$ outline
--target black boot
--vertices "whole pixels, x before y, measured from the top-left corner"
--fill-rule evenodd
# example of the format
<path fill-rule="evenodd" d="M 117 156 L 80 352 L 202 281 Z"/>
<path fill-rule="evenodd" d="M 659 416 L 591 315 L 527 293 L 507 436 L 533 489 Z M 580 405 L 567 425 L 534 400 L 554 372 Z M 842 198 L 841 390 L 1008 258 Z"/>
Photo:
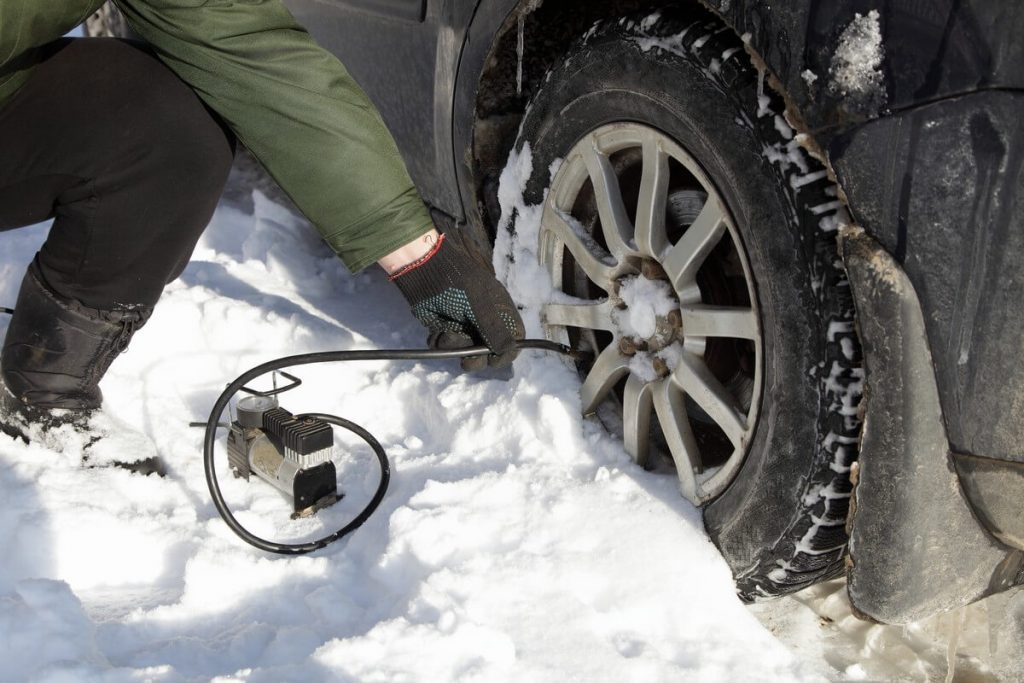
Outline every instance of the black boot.
<path fill-rule="evenodd" d="M 58 294 L 47 286 L 37 266 L 34 262 L 24 277 L 0 356 L 0 377 L 2 381 L 0 404 L 0 427 L 7 434 L 28 441 L 28 431 L 34 427 L 44 431 L 70 423 L 83 429 L 102 402 L 102 394 L 98 385 L 115 357 L 125 350 L 133 335 L 148 319 L 152 311 L 152 306 L 126 307 L 110 311 L 92 309 Z"/>

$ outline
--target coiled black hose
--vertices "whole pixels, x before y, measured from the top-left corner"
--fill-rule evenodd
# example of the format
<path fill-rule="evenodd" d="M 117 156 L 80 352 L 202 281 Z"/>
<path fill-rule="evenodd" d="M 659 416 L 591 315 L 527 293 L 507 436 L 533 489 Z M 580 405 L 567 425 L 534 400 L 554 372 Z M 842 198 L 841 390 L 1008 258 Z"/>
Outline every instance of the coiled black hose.
<path fill-rule="evenodd" d="M 377 456 L 381 469 L 381 480 L 375 493 L 367 506 L 350 522 L 336 531 L 317 540 L 300 543 L 279 543 L 261 538 L 246 530 L 231 513 L 221 493 L 214 466 L 214 452 L 217 432 L 221 417 L 232 397 L 248 383 L 260 376 L 283 368 L 320 363 L 383 360 L 443 360 L 488 355 L 491 351 L 486 347 L 481 346 L 454 350 L 363 350 L 318 352 L 285 357 L 264 363 L 245 372 L 227 386 L 215 403 L 206 424 L 204 443 L 204 465 L 207 484 L 216 509 L 232 531 L 247 543 L 268 552 L 290 555 L 304 554 L 322 548 L 354 531 L 366 521 L 383 500 L 390 478 L 390 465 L 383 447 L 367 430 L 352 422 L 336 416 L 319 413 L 308 413 L 295 416 L 317 418 L 357 434 L 368 444 Z M 519 349 L 536 349 L 569 355 L 573 353 L 569 347 L 547 340 L 529 339 L 516 342 Z"/>

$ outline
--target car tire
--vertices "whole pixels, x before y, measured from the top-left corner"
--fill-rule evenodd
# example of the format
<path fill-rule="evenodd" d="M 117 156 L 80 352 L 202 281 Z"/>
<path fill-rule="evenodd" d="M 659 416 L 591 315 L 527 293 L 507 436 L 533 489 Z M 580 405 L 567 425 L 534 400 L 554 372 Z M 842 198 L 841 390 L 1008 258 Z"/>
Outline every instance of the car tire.
<path fill-rule="evenodd" d="M 706 529 L 732 569 L 740 595 L 746 600 L 792 592 L 843 571 L 851 467 L 857 456 L 863 371 L 849 286 L 835 244 L 845 211 L 826 169 L 805 150 L 785 118 L 783 99 L 767 87 L 740 40 L 717 18 L 703 11 L 668 11 L 596 24 L 546 75 L 525 113 L 514 152 L 532 155 L 532 171 L 524 193 L 525 202 L 544 206 L 536 254 L 562 296 L 543 307 L 547 334 L 590 352 L 593 360 L 580 364 L 584 411 L 596 412 L 611 432 L 621 434 L 631 455 L 651 470 L 672 462 L 684 494 L 703 509 Z M 682 313 L 655 317 L 655 335 L 621 323 L 622 316 L 646 305 L 636 294 L 640 277 L 657 281 Z M 704 212 L 720 206 L 716 245 L 708 245 Z M 623 301 L 627 285 L 634 292 L 632 305 Z M 726 306 L 736 314 L 714 318 Z M 511 232 L 525 232 L 513 217 Z"/>

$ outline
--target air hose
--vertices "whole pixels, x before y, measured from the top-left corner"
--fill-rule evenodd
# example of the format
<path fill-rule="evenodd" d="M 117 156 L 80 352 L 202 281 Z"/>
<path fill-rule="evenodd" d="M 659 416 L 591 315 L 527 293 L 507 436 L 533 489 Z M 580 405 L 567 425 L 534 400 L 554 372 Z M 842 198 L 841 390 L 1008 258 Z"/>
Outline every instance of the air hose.
<path fill-rule="evenodd" d="M 313 541 L 298 543 L 282 543 L 266 540 L 251 533 L 240 524 L 231 512 L 222 495 L 214 466 L 214 452 L 218 427 L 222 426 L 221 418 L 231 399 L 251 381 L 263 375 L 295 366 L 335 362 L 397 360 L 423 361 L 457 359 L 491 354 L 487 347 L 479 346 L 454 350 L 357 350 L 318 352 L 284 357 L 264 363 L 249 370 L 230 383 L 217 399 L 205 425 L 204 450 L 204 465 L 207 484 L 216 509 L 232 531 L 246 542 L 264 551 L 288 555 L 304 554 L 321 548 L 347 535 L 362 525 L 376 509 L 383 499 L 390 480 L 390 465 L 383 447 L 366 429 L 346 419 L 322 413 L 310 413 L 294 416 L 298 418 L 316 418 L 352 432 L 364 440 L 376 454 L 381 470 L 381 478 L 375 493 L 366 507 L 352 520 L 336 531 Z M 517 342 L 517 349 L 535 349 L 570 355 L 574 352 L 567 346 L 546 340 L 528 339 Z M 286 388 L 262 394 L 271 395 L 286 390 Z"/>

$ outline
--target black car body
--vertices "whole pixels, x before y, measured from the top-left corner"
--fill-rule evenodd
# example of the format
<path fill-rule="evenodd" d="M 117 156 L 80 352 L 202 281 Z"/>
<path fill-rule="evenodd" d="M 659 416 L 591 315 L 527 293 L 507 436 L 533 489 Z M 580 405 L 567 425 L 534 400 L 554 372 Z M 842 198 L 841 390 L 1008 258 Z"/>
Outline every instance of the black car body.
<path fill-rule="evenodd" d="M 860 461 L 853 473 L 856 503 L 847 523 L 850 535 L 849 588 L 854 607 L 874 619 L 897 623 L 957 606 L 1024 582 L 1024 265 L 1024 43 L 1016 38 L 1024 28 L 1024 4 L 975 0 L 837 0 L 833 2 L 768 3 L 757 0 L 707 0 L 699 10 L 711 12 L 747 44 L 753 59 L 766 67 L 770 83 L 785 96 L 788 118 L 835 176 L 857 229 L 847 229 L 840 244 L 856 302 L 867 383 Z M 289 7 L 323 45 L 338 55 L 381 110 L 435 219 L 448 229 L 467 228 L 478 242 L 494 238 L 496 184 L 527 105 L 546 73 L 594 22 L 688 3 L 603 0 L 583 3 L 555 0 L 287 0 Z M 877 11 L 884 50 L 879 88 L 869 97 L 852 97 L 827 86 L 844 26 Z"/>

